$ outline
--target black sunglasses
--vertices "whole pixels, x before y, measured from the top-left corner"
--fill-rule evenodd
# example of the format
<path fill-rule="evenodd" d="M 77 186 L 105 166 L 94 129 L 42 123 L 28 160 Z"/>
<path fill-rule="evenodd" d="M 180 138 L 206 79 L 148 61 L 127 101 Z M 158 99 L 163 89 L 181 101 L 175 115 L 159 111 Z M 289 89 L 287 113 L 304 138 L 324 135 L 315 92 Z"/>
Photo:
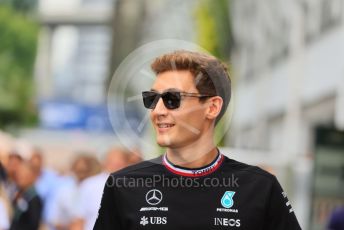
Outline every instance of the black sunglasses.
<path fill-rule="evenodd" d="M 154 91 L 146 91 L 142 92 L 144 106 L 148 109 L 154 109 L 156 106 L 160 98 L 162 98 L 164 104 L 167 109 L 176 109 L 180 107 L 182 96 L 187 97 L 193 97 L 202 98 L 213 97 L 213 95 L 205 95 L 194 93 L 190 93 L 174 91 L 169 91 L 162 93 L 161 94 Z"/>

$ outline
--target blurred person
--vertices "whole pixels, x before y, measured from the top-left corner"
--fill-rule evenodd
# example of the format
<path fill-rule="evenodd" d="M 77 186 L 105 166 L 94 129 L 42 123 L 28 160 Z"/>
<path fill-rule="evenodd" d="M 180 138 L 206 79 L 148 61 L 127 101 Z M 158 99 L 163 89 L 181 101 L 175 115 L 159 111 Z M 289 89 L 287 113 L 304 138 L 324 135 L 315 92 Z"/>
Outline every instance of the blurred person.
<path fill-rule="evenodd" d="M 103 170 L 102 172 L 83 181 L 80 186 L 79 193 L 79 197 L 76 212 L 76 218 L 73 223 L 71 230 L 92 230 L 94 224 L 97 217 L 99 207 L 105 182 L 110 174 L 111 173 L 121 169 L 128 165 L 128 155 L 127 150 L 120 148 L 111 148 L 102 163 Z"/>
<path fill-rule="evenodd" d="M 8 156 L 13 148 L 14 142 L 13 138 L 8 134 L 3 132 L 0 129 L 0 162 L 5 166 L 7 165 L 8 157 Z"/>
<path fill-rule="evenodd" d="M 1 161 L 0 162 L 0 179 L 1 183 L 5 183 L 7 180 L 7 174 L 6 170 L 3 165 Z"/>
<path fill-rule="evenodd" d="M 40 194 L 41 198 L 45 200 L 50 195 L 52 191 L 55 187 L 54 182 L 56 178 L 58 175 L 54 170 L 46 168 L 44 164 L 44 159 L 42 151 L 38 148 L 35 148 L 29 160 L 38 177 L 35 185 L 38 193 Z"/>
<path fill-rule="evenodd" d="M 8 230 L 10 225 L 10 207 L 8 198 L 2 185 L 0 180 L 0 230 Z"/>
<path fill-rule="evenodd" d="M 48 229 L 53 229 L 52 225 L 51 220 L 52 203 L 54 199 L 59 186 L 63 183 L 62 178 L 58 174 L 58 173 L 51 169 L 46 168 L 44 164 L 44 159 L 43 152 L 37 147 L 33 149 L 33 150 L 29 159 L 31 166 L 36 174 L 37 175 L 37 179 L 35 183 L 35 187 L 37 192 L 42 200 L 44 205 L 43 207 L 43 211 L 42 215 L 43 223 Z"/>
<path fill-rule="evenodd" d="M 75 217 L 77 202 L 78 200 L 80 183 L 87 178 L 101 172 L 99 161 L 94 157 L 87 153 L 79 153 L 73 162 L 71 167 L 71 171 L 74 178 L 73 182 L 62 186 L 57 192 L 53 205 L 51 220 L 55 229 L 60 230 L 66 230 L 71 229 L 71 224 Z"/>
<path fill-rule="evenodd" d="M 142 154 L 139 149 L 135 149 L 129 152 L 128 153 L 128 166 L 131 165 L 133 165 L 139 163 L 143 160 L 142 155 Z"/>
<path fill-rule="evenodd" d="M 0 185 L 0 230 L 8 230 L 10 225 L 10 219 L 8 209 L 8 207 L 5 200 L 3 198 L 3 191 Z"/>
<path fill-rule="evenodd" d="M 33 166 L 27 161 L 23 161 L 20 165 L 17 174 L 16 178 L 16 182 L 18 187 L 18 191 L 14 198 L 13 205 L 13 216 L 10 228 L 10 230 L 38 230 L 40 225 L 42 212 L 43 208 L 43 203 L 41 199 L 38 194 L 34 185 L 37 178 L 36 172 Z"/>
<path fill-rule="evenodd" d="M 207 54 L 181 50 L 163 55 L 155 59 L 151 66 L 157 76 L 150 90 L 142 93 L 144 106 L 149 109 L 151 121 L 156 132 L 156 140 L 159 145 L 166 148 L 165 154 L 155 159 L 137 164 L 111 174 L 105 184 L 104 190 L 98 217 L 93 230 L 96 230 L 171 229 L 205 230 L 214 229 L 277 230 L 297 230 L 301 229 L 286 195 L 283 191 L 275 176 L 257 167 L 244 164 L 228 158 L 218 150 L 214 142 L 215 127 L 227 109 L 230 100 L 231 90 L 230 81 L 227 69 L 218 59 Z M 144 180 L 135 186 L 130 186 L 131 182 L 137 183 Z"/>
<path fill-rule="evenodd" d="M 23 160 L 23 159 L 17 152 L 13 151 L 8 155 L 7 165 L 6 166 L 6 170 L 10 181 L 16 181 L 16 177 L 18 169 L 21 164 Z"/>
<path fill-rule="evenodd" d="M 344 206 L 342 206 L 334 210 L 330 216 L 327 228 L 327 230 L 344 230 Z"/>
<path fill-rule="evenodd" d="M 7 194 L 8 194 L 10 200 L 12 201 L 14 198 L 14 197 L 18 190 L 17 185 L 17 177 L 18 171 L 22 162 L 23 162 L 23 159 L 21 155 L 15 151 L 11 151 L 9 155 L 8 154 L 7 165 L 6 164 L 5 167 L 7 175 L 7 179 L 4 183 L 6 184 L 4 186 Z"/>
<path fill-rule="evenodd" d="M 11 208 L 10 201 L 5 190 L 5 185 L 7 178 L 5 170 L 1 162 L 0 163 L 0 230 L 8 230 L 10 225 Z"/>

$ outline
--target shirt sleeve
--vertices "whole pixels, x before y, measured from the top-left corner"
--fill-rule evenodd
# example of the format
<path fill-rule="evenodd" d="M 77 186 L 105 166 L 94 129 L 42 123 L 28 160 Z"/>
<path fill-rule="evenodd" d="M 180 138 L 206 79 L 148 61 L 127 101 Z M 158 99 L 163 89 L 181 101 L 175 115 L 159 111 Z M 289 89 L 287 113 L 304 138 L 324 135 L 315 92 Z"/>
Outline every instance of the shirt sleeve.
<path fill-rule="evenodd" d="M 118 211 L 118 207 L 116 206 L 115 195 L 115 187 L 114 178 L 111 174 L 108 178 L 106 183 L 104 187 L 100 208 L 98 212 L 98 216 L 94 226 L 93 230 L 111 230 L 115 229 L 117 230 L 121 230 L 124 228 L 121 228 L 120 223 L 120 217 Z"/>
<path fill-rule="evenodd" d="M 272 185 L 268 203 L 265 221 L 265 225 L 264 230 L 297 230 L 301 229 L 291 205 L 285 193 L 276 178 L 274 177 L 273 183 Z"/>

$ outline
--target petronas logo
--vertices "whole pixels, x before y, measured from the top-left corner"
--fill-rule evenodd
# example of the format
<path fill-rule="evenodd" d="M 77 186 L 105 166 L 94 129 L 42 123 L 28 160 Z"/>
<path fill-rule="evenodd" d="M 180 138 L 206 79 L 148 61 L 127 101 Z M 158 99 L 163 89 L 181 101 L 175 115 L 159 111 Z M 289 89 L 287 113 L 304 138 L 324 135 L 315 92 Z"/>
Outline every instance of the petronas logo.
<path fill-rule="evenodd" d="M 231 208 L 234 204 L 233 197 L 235 194 L 235 192 L 233 191 L 226 191 L 223 196 L 221 200 L 221 203 L 224 208 Z"/>

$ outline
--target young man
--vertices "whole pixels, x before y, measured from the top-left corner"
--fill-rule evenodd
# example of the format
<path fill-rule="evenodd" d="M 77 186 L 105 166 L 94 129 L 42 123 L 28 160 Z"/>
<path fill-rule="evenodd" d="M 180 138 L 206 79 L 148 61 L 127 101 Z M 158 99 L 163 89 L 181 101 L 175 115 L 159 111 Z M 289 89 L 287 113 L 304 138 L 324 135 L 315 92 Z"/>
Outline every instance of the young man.
<path fill-rule="evenodd" d="M 150 91 L 143 92 L 143 98 L 144 106 L 150 110 L 150 117 L 156 132 L 157 143 L 161 146 L 166 147 L 166 153 L 161 157 L 132 166 L 112 174 L 108 179 L 105 186 L 98 218 L 93 229 L 100 230 L 120 229 L 124 230 L 139 229 L 193 230 L 208 229 L 284 230 L 301 229 L 285 194 L 274 176 L 256 167 L 237 162 L 222 155 L 216 147 L 213 140 L 215 126 L 226 110 L 229 103 L 231 90 L 229 77 L 226 69 L 220 61 L 209 55 L 186 51 L 176 51 L 157 58 L 151 66 L 157 75 L 156 79 Z"/>

